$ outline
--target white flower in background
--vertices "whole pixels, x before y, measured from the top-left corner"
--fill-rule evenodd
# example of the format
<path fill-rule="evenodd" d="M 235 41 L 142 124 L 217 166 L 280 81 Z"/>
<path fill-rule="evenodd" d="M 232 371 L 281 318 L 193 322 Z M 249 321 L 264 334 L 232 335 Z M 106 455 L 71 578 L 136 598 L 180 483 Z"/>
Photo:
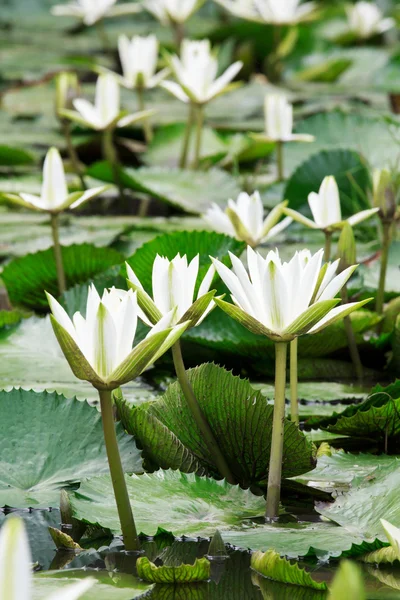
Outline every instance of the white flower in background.
<path fill-rule="evenodd" d="M 314 136 L 307 134 L 296 134 L 292 133 L 293 129 L 293 105 L 282 95 L 278 95 L 270 94 L 265 97 L 264 104 L 265 132 L 261 134 L 251 134 L 252 138 L 264 141 L 283 142 L 312 142 L 315 140 Z"/>
<path fill-rule="evenodd" d="M 146 338 L 132 349 L 136 333 L 138 310 L 136 295 L 132 290 L 126 291 L 113 288 L 109 291 L 105 290 L 101 299 L 93 284 L 88 291 L 86 318 L 79 313 L 75 313 L 72 320 L 61 305 L 48 293 L 47 296 L 52 313 L 51 320 L 55 334 L 75 376 L 81 379 L 90 381 L 96 389 L 113 389 L 139 375 L 174 343 L 188 326 L 187 322 L 173 328 L 166 328 L 166 323 L 170 322 L 170 314 L 160 321 L 150 332 Z"/>
<path fill-rule="evenodd" d="M 18 517 L 12 516 L 6 520 L 0 531 L 0 599 L 5 600 L 31 600 L 33 596 L 33 578 L 31 566 L 32 560 L 27 536 L 23 520 Z M 87 577 L 81 581 L 60 589 L 44 597 L 43 600 L 77 600 L 97 582 L 93 578 Z"/>
<path fill-rule="evenodd" d="M 368 38 L 374 35 L 380 34 L 392 28 L 395 24 L 394 19 L 388 18 L 384 18 L 380 10 L 376 5 L 366 1 L 360 1 L 353 5 L 346 6 L 349 26 L 350 30 L 360 38 Z"/>
<path fill-rule="evenodd" d="M 203 216 L 204 220 L 215 230 L 241 240 L 254 247 L 275 237 L 291 224 L 292 220 L 289 216 L 280 221 L 286 202 L 281 203 L 274 207 L 264 220 L 264 208 L 258 191 L 250 195 L 244 192 L 240 193 L 236 202 L 230 199 L 226 208 L 222 211 L 221 207 L 214 203 Z"/>
<path fill-rule="evenodd" d="M 158 41 L 155 35 L 143 36 L 134 36 L 131 40 L 125 35 L 120 35 L 118 42 L 119 55 L 122 67 L 123 76 L 120 80 L 123 85 L 129 88 L 142 88 L 147 89 L 156 87 L 169 73 L 168 67 L 156 73 L 157 68 L 159 45 Z"/>
<path fill-rule="evenodd" d="M 51 148 L 48 152 L 45 159 L 43 169 L 43 180 L 41 194 L 40 196 L 26 193 L 14 194 L 3 194 L 4 197 L 16 204 L 22 205 L 26 208 L 54 213 L 61 212 L 69 208 L 73 209 L 79 206 L 107 190 L 108 186 L 94 188 L 84 191 L 69 193 L 66 180 L 63 163 L 60 154 L 56 148 Z"/>
<path fill-rule="evenodd" d="M 325 231 L 332 231 L 341 229 L 346 221 L 353 226 L 367 219 L 378 212 L 380 208 L 374 208 L 361 211 L 342 221 L 339 190 L 334 176 L 326 176 L 323 181 L 318 193 L 313 192 L 309 194 L 308 201 L 314 220 L 309 219 L 293 209 L 284 208 L 283 212 L 297 221 L 313 229 L 319 229 Z"/>
<path fill-rule="evenodd" d="M 229 90 L 234 84 L 230 83 L 242 68 L 242 62 L 238 61 L 233 64 L 221 75 L 217 78 L 218 66 L 218 59 L 211 50 L 210 40 L 197 41 L 183 40 L 181 47 L 181 56 L 172 56 L 170 60 L 171 68 L 178 82 L 164 81 L 159 84 L 180 100 L 187 103 L 191 102 L 200 105 L 207 103 L 215 97 Z"/>
<path fill-rule="evenodd" d="M 303 334 L 316 333 L 328 325 L 346 316 L 370 300 L 334 307 L 341 300 L 335 297 L 354 271 L 357 265 L 348 268 L 335 276 L 340 261 L 322 266 L 323 249 L 312 256 L 308 250 L 297 252 L 289 262 L 282 262 L 277 251 L 270 251 L 265 259 L 248 245 L 247 257 L 248 273 L 240 259 L 231 254 L 232 271 L 216 259 L 212 259 L 218 273 L 231 292 L 233 305 L 216 298 L 215 303 L 231 316 L 237 320 L 254 333 L 264 335 L 275 341 L 289 341 Z"/>
<path fill-rule="evenodd" d="M 291 25 L 308 20 L 313 17 L 316 6 L 316 2 L 306 2 L 301 5 L 301 0 L 215 0 L 233 14 L 242 18 L 255 21 L 278 25 Z"/>
<path fill-rule="evenodd" d="M 95 101 L 94 105 L 84 98 L 73 99 L 73 104 L 75 111 L 67 110 L 61 111 L 61 115 L 79 123 L 80 124 L 100 131 L 117 127 L 125 127 L 130 125 L 153 114 L 153 111 L 142 111 L 132 114 L 127 115 L 125 111 L 121 111 L 120 102 L 120 89 L 118 79 L 114 74 L 108 73 L 100 74 L 96 84 Z"/>
<path fill-rule="evenodd" d="M 170 325 L 190 320 L 192 326 L 198 325 L 215 306 L 213 300 L 215 291 L 209 291 L 215 272 L 214 268 L 211 264 L 200 285 L 195 299 L 195 289 L 199 272 L 199 255 L 195 256 L 188 264 L 187 256 L 178 254 L 171 261 L 164 257 L 157 255 L 153 263 L 152 276 L 152 288 L 153 300 L 145 291 L 142 284 L 131 267 L 126 262 L 128 286 L 136 291 L 138 295 L 138 302 L 144 314 L 138 314 L 146 324 L 152 326 L 164 317 Z"/>
<path fill-rule="evenodd" d="M 116 5 L 117 0 L 75 0 L 77 1 L 57 5 L 52 8 L 52 13 L 56 16 L 66 16 L 75 17 L 83 21 L 84 24 L 90 26 L 105 18 L 137 13 L 142 9 L 140 3 L 128 3 Z"/>
<path fill-rule="evenodd" d="M 143 7 L 162 23 L 166 25 L 173 23 L 182 24 L 203 4 L 204 0 L 145 0 L 143 3 Z"/>

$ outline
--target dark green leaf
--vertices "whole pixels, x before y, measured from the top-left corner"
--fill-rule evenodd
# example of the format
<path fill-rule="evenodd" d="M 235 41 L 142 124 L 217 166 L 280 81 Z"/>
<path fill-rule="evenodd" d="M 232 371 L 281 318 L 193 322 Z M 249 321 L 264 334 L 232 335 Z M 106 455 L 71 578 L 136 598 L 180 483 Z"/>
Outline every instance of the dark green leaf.
<path fill-rule="evenodd" d="M 182 564 L 179 566 L 169 566 L 163 565 L 158 567 L 146 557 L 142 557 L 137 560 L 136 567 L 138 576 L 145 581 L 151 583 L 157 583 L 180 584 L 204 581 L 208 580 L 210 576 L 210 563 L 208 559 L 204 558 L 196 559 L 195 564 Z"/>

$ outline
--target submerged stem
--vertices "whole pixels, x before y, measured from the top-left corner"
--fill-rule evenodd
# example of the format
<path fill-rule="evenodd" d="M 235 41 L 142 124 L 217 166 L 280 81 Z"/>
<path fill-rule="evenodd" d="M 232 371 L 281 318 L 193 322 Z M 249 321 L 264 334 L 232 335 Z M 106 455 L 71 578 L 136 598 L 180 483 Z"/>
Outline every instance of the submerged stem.
<path fill-rule="evenodd" d="M 192 166 L 195 170 L 199 168 L 201 153 L 202 138 L 203 134 L 204 114 L 204 109 L 203 105 L 196 105 L 196 136 L 194 158 L 193 164 Z"/>
<path fill-rule="evenodd" d="M 69 122 L 63 119 L 63 131 L 66 142 L 69 157 L 73 168 L 75 173 L 79 177 L 81 184 L 83 190 L 87 190 L 87 186 L 83 175 L 80 167 L 79 160 L 77 153 L 72 141 L 71 132 L 71 126 Z"/>
<path fill-rule="evenodd" d="M 275 392 L 272 435 L 267 494 L 266 515 L 266 519 L 277 519 L 279 515 L 279 509 L 281 484 L 284 432 L 285 410 L 286 365 L 287 355 L 287 342 L 277 342 L 275 345 L 276 360 L 275 367 Z"/>
<path fill-rule="evenodd" d="M 187 166 L 189 151 L 190 142 L 194 123 L 194 116 L 195 108 L 193 104 L 191 103 L 188 108 L 188 116 L 185 131 L 181 154 L 179 164 L 180 169 L 185 169 Z"/>
<path fill-rule="evenodd" d="M 344 325 L 346 333 L 349 349 L 350 354 L 352 361 L 359 383 L 361 383 L 363 379 L 363 367 L 360 356 L 351 320 L 349 316 L 345 316 L 344 319 Z M 347 289 L 346 284 L 341 291 L 341 295 L 343 304 L 347 304 L 349 301 Z"/>
<path fill-rule="evenodd" d="M 208 422 L 198 402 L 193 389 L 188 378 L 183 361 L 180 343 L 178 340 L 172 347 L 172 351 L 175 369 L 182 391 L 194 420 L 202 435 L 209 452 L 222 476 L 231 484 L 237 484 L 224 457 L 220 449 Z"/>
<path fill-rule="evenodd" d="M 380 271 L 379 282 L 376 299 L 376 311 L 379 315 L 383 314 L 384 299 L 385 293 L 385 286 L 387 271 L 389 255 L 389 251 L 391 242 L 391 222 L 383 222 L 383 234 L 382 245 L 381 264 Z"/>
<path fill-rule="evenodd" d="M 284 145 L 282 141 L 277 141 L 276 144 L 277 163 L 278 177 L 278 181 L 280 182 L 284 181 L 284 160 L 283 147 Z"/>
<path fill-rule="evenodd" d="M 148 117 L 142 119 L 142 123 L 143 131 L 146 143 L 148 144 L 152 141 L 153 137 L 153 132 L 152 128 L 151 123 Z M 142 86 L 138 86 L 136 92 L 137 90 L 138 103 L 139 111 L 145 111 L 144 89 Z"/>
<path fill-rule="evenodd" d="M 114 144 L 113 137 L 113 133 L 114 133 L 112 129 L 105 129 L 103 132 L 103 155 L 105 159 L 110 163 L 113 173 L 114 181 L 118 188 L 121 199 L 124 199 L 124 188 L 121 180 L 119 168 L 120 168 L 117 152 Z"/>
<path fill-rule="evenodd" d="M 52 233 L 53 243 L 53 248 L 56 266 L 57 277 L 59 292 L 60 296 L 65 292 L 66 288 L 66 281 L 64 268 L 63 263 L 61 246 L 59 236 L 59 213 L 50 213 Z"/>
<path fill-rule="evenodd" d="M 330 260 L 331 252 L 331 250 L 332 232 L 328 231 L 325 231 L 325 240 L 324 257 L 324 261 L 327 262 Z"/>
<path fill-rule="evenodd" d="M 291 414 L 291 421 L 295 423 L 298 427 L 299 423 L 299 414 L 298 391 L 298 338 L 295 338 L 290 344 L 290 392 Z"/>
<path fill-rule="evenodd" d="M 138 551 L 140 546 L 128 493 L 119 451 L 115 428 L 111 391 L 107 390 L 98 390 L 100 400 L 104 437 L 113 487 L 122 531 L 125 548 L 129 551 Z"/>
<path fill-rule="evenodd" d="M 172 25 L 174 36 L 175 43 L 178 54 L 179 53 L 181 45 L 185 35 L 184 27 L 183 23 L 181 23 L 174 21 L 173 20 Z"/>

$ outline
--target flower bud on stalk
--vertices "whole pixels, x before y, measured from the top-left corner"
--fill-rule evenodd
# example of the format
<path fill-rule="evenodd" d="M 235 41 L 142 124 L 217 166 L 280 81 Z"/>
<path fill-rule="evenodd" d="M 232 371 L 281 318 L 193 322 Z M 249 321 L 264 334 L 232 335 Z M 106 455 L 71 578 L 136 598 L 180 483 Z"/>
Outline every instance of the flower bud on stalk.
<path fill-rule="evenodd" d="M 58 74 L 55 79 L 56 89 L 55 110 L 57 118 L 62 121 L 66 118 L 61 113 L 65 110 L 73 110 L 73 99 L 80 97 L 80 84 L 76 73 L 64 71 Z"/>

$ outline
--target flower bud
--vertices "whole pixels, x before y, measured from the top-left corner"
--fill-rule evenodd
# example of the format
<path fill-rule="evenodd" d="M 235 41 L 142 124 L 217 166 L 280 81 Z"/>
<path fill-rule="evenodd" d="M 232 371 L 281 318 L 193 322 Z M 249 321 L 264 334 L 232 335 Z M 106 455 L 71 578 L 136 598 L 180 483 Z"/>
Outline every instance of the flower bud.
<path fill-rule="evenodd" d="M 391 172 L 387 169 L 380 170 L 376 169 L 373 174 L 373 205 L 380 209 L 380 217 L 386 220 L 392 220 L 396 210 L 396 205 L 395 190 Z"/>
<path fill-rule="evenodd" d="M 337 251 L 337 255 L 340 260 L 339 267 L 339 271 L 341 272 L 350 267 L 356 264 L 356 244 L 354 235 L 352 227 L 348 222 L 345 222 L 343 227 L 339 238 Z"/>
<path fill-rule="evenodd" d="M 55 79 L 56 85 L 56 98 L 55 109 L 57 118 L 63 118 L 60 113 L 64 110 L 69 110 L 73 108 L 73 100 L 80 96 L 80 87 L 78 78 L 76 73 L 70 72 L 60 72 Z"/>

